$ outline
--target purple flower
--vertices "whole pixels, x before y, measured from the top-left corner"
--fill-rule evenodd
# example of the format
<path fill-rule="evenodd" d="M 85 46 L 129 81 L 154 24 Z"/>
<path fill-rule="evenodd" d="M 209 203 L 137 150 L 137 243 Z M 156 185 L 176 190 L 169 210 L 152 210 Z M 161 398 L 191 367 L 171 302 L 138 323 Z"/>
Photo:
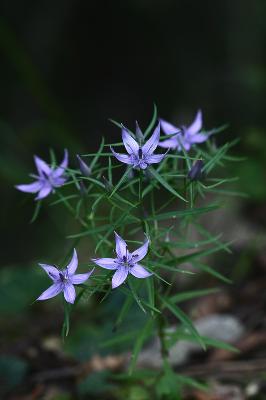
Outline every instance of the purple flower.
<path fill-rule="evenodd" d="M 116 270 L 113 276 L 112 281 L 112 287 L 113 289 L 121 285 L 126 279 L 129 273 L 137 278 L 146 278 L 152 275 L 143 266 L 138 263 L 141 260 L 146 256 L 148 250 L 149 242 L 148 238 L 143 245 L 132 253 L 129 252 L 126 242 L 115 232 L 116 248 L 116 258 L 107 258 L 91 259 L 95 264 L 109 270 Z"/>
<path fill-rule="evenodd" d="M 175 135 L 158 144 L 159 146 L 165 148 L 178 149 L 178 151 L 182 150 L 182 146 L 186 151 L 189 151 L 192 145 L 196 143 L 201 143 L 207 140 L 209 136 L 208 134 L 199 133 L 202 128 L 202 113 L 200 109 L 196 115 L 194 120 L 191 125 L 187 126 L 183 126 L 182 129 L 179 128 L 162 119 L 160 120 L 161 124 L 161 128 L 166 135 Z"/>
<path fill-rule="evenodd" d="M 78 264 L 78 260 L 76 250 L 74 249 L 72 258 L 70 262 L 64 270 L 60 270 L 55 266 L 48 265 L 44 264 L 39 264 L 45 271 L 49 276 L 52 279 L 53 283 L 50 287 L 39 296 L 37 300 L 46 300 L 54 297 L 63 291 L 65 300 L 69 303 L 74 303 L 76 296 L 74 285 L 84 283 L 90 276 L 93 270 L 87 273 L 81 274 L 75 274 Z"/>
<path fill-rule="evenodd" d="M 33 174 L 31 176 L 36 179 L 33 183 L 29 184 L 25 184 L 14 186 L 19 190 L 23 192 L 32 193 L 39 193 L 35 199 L 36 200 L 40 200 L 44 198 L 54 191 L 54 189 L 63 185 L 67 179 L 67 178 L 64 174 L 68 164 L 68 153 L 65 149 L 64 157 L 63 161 L 58 167 L 54 168 L 49 167 L 48 164 L 37 156 L 34 157 L 35 164 L 38 172 L 38 176 Z"/>
<path fill-rule="evenodd" d="M 117 153 L 111 148 L 113 155 L 120 161 L 127 164 L 131 165 L 135 168 L 146 169 L 149 165 L 154 163 L 158 163 L 164 158 L 165 154 L 153 154 L 158 145 L 160 136 L 160 122 L 155 129 L 152 135 L 148 141 L 144 145 L 140 144 L 130 135 L 128 131 L 124 126 L 122 129 L 122 139 L 125 147 L 128 154 L 123 154 Z M 139 128 L 138 124 L 136 130 L 136 135 L 140 142 L 141 143 L 143 140 L 143 135 Z"/>

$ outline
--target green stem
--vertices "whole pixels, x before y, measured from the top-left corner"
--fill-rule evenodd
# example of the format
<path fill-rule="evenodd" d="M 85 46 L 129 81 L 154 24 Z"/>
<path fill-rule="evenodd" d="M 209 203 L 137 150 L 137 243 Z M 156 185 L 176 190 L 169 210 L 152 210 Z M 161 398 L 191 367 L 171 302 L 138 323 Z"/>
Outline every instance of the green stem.
<path fill-rule="evenodd" d="M 160 349 L 162 358 L 164 362 L 168 362 L 168 357 L 169 355 L 165 340 L 165 336 L 166 322 L 164 315 L 162 313 L 158 315 L 157 320 L 157 325 L 158 335 L 160 343 Z M 157 301 L 159 301 L 159 306 L 157 303 L 157 307 L 160 309 L 161 302 L 157 295 Z"/>
<path fill-rule="evenodd" d="M 139 187 L 138 196 L 140 211 L 140 216 L 142 228 L 144 233 L 146 232 L 144 217 L 145 213 L 144 215 L 143 198 L 142 184 L 143 182 L 143 172 L 140 168 L 139 175 Z"/>

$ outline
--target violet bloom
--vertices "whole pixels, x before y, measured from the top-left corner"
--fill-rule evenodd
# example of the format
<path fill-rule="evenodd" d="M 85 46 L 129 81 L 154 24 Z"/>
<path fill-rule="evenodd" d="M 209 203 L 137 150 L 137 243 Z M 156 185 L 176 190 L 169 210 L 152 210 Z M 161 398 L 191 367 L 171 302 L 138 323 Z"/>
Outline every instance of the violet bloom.
<path fill-rule="evenodd" d="M 164 158 L 165 154 L 153 154 L 158 145 L 160 136 L 160 122 L 155 129 L 152 135 L 148 141 L 144 144 L 141 143 L 143 141 L 142 136 L 143 136 L 138 126 L 136 134 L 140 142 L 140 144 L 129 134 L 128 130 L 124 126 L 122 129 L 122 138 L 123 142 L 128 154 L 123 154 L 117 153 L 111 148 L 112 153 L 118 160 L 122 162 L 133 166 L 133 168 L 142 169 L 146 169 L 149 165 L 154 163 L 158 163 Z"/>
<path fill-rule="evenodd" d="M 166 135 L 174 135 L 159 144 L 159 146 L 165 148 L 178 149 L 178 151 L 182 150 L 182 146 L 186 151 L 189 151 L 192 145 L 197 143 L 201 143 L 207 140 L 209 136 L 208 134 L 199 133 L 202 128 L 202 113 L 200 109 L 196 115 L 194 120 L 191 125 L 187 126 L 183 126 L 181 129 L 177 127 L 162 119 L 160 120 L 161 124 L 161 128 Z"/>
<path fill-rule="evenodd" d="M 58 187 L 62 186 L 68 178 L 64 174 L 68 164 L 68 153 L 65 149 L 64 157 L 63 161 L 58 167 L 54 168 L 49 167 L 47 163 L 37 156 L 34 157 L 35 164 L 39 175 L 32 174 L 30 176 L 36 179 L 33 183 L 29 184 L 16 185 L 15 187 L 22 192 L 33 193 L 39 192 L 35 200 L 40 200 L 46 197 Z"/>
<path fill-rule="evenodd" d="M 95 264 L 109 270 L 116 270 L 113 276 L 112 281 L 112 287 L 113 289 L 121 285 L 126 279 L 129 273 L 137 278 L 146 278 L 152 275 L 143 266 L 137 263 L 141 260 L 146 256 L 148 250 L 149 242 L 148 238 L 143 245 L 132 253 L 129 252 L 126 242 L 115 232 L 116 248 L 116 258 L 107 258 L 91 259 Z"/>
<path fill-rule="evenodd" d="M 93 270 L 87 273 L 79 274 L 75 274 L 78 264 L 78 260 L 76 250 L 74 249 L 72 258 L 70 262 L 64 270 L 60 270 L 55 266 L 43 264 L 39 264 L 45 271 L 52 280 L 53 284 L 45 291 L 39 296 L 37 300 L 46 300 L 56 296 L 60 293 L 63 292 L 65 300 L 69 303 L 74 303 L 76 296 L 74 285 L 83 283 L 89 278 L 93 271 Z"/>

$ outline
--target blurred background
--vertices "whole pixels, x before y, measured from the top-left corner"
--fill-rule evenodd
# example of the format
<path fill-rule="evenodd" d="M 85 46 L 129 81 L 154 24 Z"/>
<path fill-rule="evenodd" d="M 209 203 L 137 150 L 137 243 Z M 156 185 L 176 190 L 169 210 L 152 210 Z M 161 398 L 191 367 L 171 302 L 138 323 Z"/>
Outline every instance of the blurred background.
<path fill-rule="evenodd" d="M 109 143 L 118 140 L 120 133 L 107 119 L 113 118 L 132 128 L 137 118 L 141 126 L 146 126 L 152 116 L 153 102 L 157 104 L 160 116 L 176 124 L 188 124 L 198 108 L 202 108 L 206 130 L 229 122 L 229 128 L 216 137 L 219 144 L 237 137 L 241 139 L 234 151 L 236 155 L 247 156 L 246 162 L 230 165 L 230 175 L 239 175 L 237 189 L 248 194 L 248 198 L 232 198 L 227 212 L 229 216 L 220 227 L 239 239 L 227 274 L 234 278 L 234 292 L 239 294 L 245 287 L 250 296 L 246 306 L 246 314 L 253 313 L 259 297 L 258 325 L 247 328 L 244 321 L 244 330 L 258 328 L 266 343 L 265 298 L 266 251 L 265 246 L 266 206 L 265 162 L 266 142 L 265 96 L 266 90 L 266 2 L 262 0 L 209 1 L 149 0 L 100 1 L 48 0 L 30 1 L 2 0 L 0 6 L 1 96 L 0 119 L 1 233 L 0 307 L 1 335 L 0 379 L 4 399 L 46 399 L 94 398 L 96 384 L 77 385 L 73 376 L 64 382 L 31 381 L 32 374 L 58 366 L 89 360 L 95 353 L 93 340 L 99 337 L 99 321 L 89 323 L 86 308 L 77 319 L 75 331 L 63 349 L 58 340 L 62 318 L 61 310 L 51 306 L 30 305 L 48 281 L 35 270 L 37 261 L 51 259 L 59 260 L 70 249 L 65 237 L 71 225 L 59 208 L 52 208 L 46 203 L 37 222 L 29 224 L 34 208 L 33 197 L 14 190 L 14 184 L 26 183 L 28 174 L 34 170 L 33 153 L 49 161 L 49 149 L 54 149 L 59 160 L 63 157 L 63 149 L 68 148 L 71 154 L 71 164 L 75 165 L 75 154 L 96 151 L 103 135 Z M 238 313 L 234 308 L 239 299 L 232 298 L 231 292 L 226 294 L 221 312 Z M 145 399 L 145 393 L 136 395 L 131 386 L 126 395 L 133 399 Z M 100 332 L 110 329 L 111 320 L 107 320 Z M 84 263 L 89 253 L 85 248 L 82 257 Z M 101 311 L 103 315 L 108 314 L 110 305 Z M 106 383 L 105 378 L 98 375 L 94 378 Z"/>

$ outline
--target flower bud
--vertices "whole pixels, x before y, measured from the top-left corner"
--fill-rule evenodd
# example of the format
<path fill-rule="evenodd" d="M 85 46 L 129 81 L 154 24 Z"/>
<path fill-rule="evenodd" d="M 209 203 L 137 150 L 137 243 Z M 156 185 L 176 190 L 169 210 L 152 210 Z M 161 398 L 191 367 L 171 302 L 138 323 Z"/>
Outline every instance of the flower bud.
<path fill-rule="evenodd" d="M 203 160 L 200 159 L 195 162 L 192 167 L 188 173 L 188 178 L 192 181 L 200 180 L 203 176 L 203 171 L 202 173 L 203 164 L 204 166 Z"/>
<path fill-rule="evenodd" d="M 91 168 L 83 161 L 79 155 L 76 155 L 77 159 L 79 163 L 79 168 L 83 176 L 88 177 L 91 175 Z"/>

